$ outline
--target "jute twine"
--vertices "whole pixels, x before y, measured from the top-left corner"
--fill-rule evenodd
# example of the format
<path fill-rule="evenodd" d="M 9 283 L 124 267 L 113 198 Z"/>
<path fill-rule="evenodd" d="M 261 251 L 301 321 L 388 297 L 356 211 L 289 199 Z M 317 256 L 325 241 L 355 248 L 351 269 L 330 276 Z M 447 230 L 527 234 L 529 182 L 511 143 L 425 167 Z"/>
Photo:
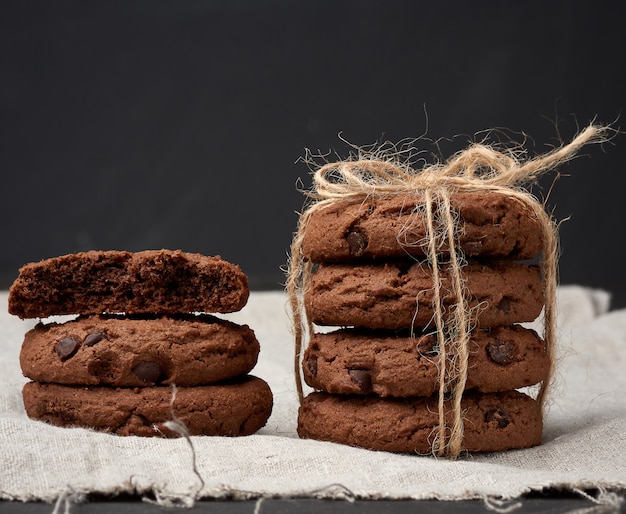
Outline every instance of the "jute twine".
<path fill-rule="evenodd" d="M 451 207 L 450 195 L 460 192 L 497 192 L 516 200 L 528 208 L 540 222 L 543 242 L 541 261 L 545 302 L 543 336 L 550 363 L 550 373 L 537 392 L 537 400 L 543 410 L 554 369 L 555 332 L 558 244 L 557 225 L 541 203 L 526 188 L 544 174 L 571 159 L 587 144 L 607 141 L 608 127 L 591 123 L 569 143 L 532 159 L 522 159 L 523 153 L 504 150 L 477 143 L 456 154 L 446 162 L 427 165 L 417 170 L 395 158 L 381 159 L 379 155 L 325 164 L 314 172 L 314 190 L 309 195 L 315 200 L 300 216 L 298 227 L 291 246 L 291 256 L 286 284 L 292 312 L 295 343 L 294 367 L 297 390 L 301 403 L 304 397 L 301 373 L 301 355 L 305 335 L 314 333 L 312 323 L 307 319 L 302 298 L 308 286 L 313 265 L 302 256 L 302 245 L 309 218 L 316 211 L 335 201 L 411 193 L 416 194 L 416 209 L 424 209 L 427 240 L 422 242 L 433 280 L 434 327 L 437 334 L 439 357 L 438 425 L 431 449 L 435 455 L 455 458 L 461 453 L 463 437 L 463 415 L 461 403 L 467 377 L 468 345 L 476 314 L 468 308 L 468 296 L 463 275 L 464 256 L 457 239 L 460 229 L 458 217 Z M 449 312 L 445 311 L 442 299 L 441 275 L 445 271 L 450 275 L 455 301 Z"/>

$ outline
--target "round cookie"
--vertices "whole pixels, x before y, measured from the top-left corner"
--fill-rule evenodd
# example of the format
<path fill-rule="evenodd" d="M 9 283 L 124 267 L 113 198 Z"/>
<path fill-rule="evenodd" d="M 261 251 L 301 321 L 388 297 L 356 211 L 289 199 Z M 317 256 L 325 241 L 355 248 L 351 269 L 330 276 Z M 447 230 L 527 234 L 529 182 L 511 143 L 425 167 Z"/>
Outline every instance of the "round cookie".
<path fill-rule="evenodd" d="M 232 312 L 240 310 L 247 302 L 249 291 L 247 277 L 238 266 L 225 261 L 220 258 L 168 250 L 149 250 L 135 253 L 124 251 L 92 251 L 66 255 L 28 264 L 20 269 L 18 277 L 10 288 L 9 301 L 9 312 L 22 318 L 41 318 L 53 315 L 77 314 L 125 313 L 129 314 L 152 313 L 166 314 L 196 312 Z"/>
<path fill-rule="evenodd" d="M 336 395 L 316 392 L 307 396 L 300 407 L 298 419 L 298 433 L 300 437 L 344 444 L 368 449 L 400 453 L 430 454 L 439 422 L 437 397 L 401 399 L 368 396 Z M 541 443 L 542 419 L 539 404 L 529 396 L 515 391 L 496 393 L 478 393 L 465 395 L 461 404 L 464 414 L 464 432 L 462 451 L 483 452 L 499 451 L 536 446 Z"/>
<path fill-rule="evenodd" d="M 387 332 L 345 329 L 324 334 L 314 334 L 305 352 L 302 365 L 304 378 L 307 384 L 317 390 L 337 394 L 375 394 L 382 397 L 430 396 L 439 390 L 439 360 L 436 335 L 424 335 L 413 337 Z M 469 352 L 466 389 L 475 389 L 482 392 L 496 392 L 516 389 L 535 384 L 547 378 L 549 370 L 549 360 L 544 343 L 534 331 L 516 326 L 480 329 L 473 332 L 468 346 Z"/>
<path fill-rule="evenodd" d="M 428 252 L 425 224 L 424 196 L 420 194 L 401 194 L 383 197 L 373 196 L 362 199 L 337 200 L 324 207 L 313 212 L 307 224 L 302 247 L 303 255 L 314 263 L 396 257 L 408 255 L 422 256 Z M 495 257 L 522 260 L 530 259 L 539 253 L 542 247 L 541 226 L 536 216 L 518 201 L 496 192 L 478 192 L 474 193 L 455 193 L 450 196 L 451 208 L 459 215 L 459 245 L 466 257 Z"/>
<path fill-rule="evenodd" d="M 398 260 L 381 264 L 364 264 L 357 266 L 346 264 L 321 264 L 311 278 L 305 293 L 305 308 L 309 320 L 319 325 L 334 326 L 350 326 L 380 329 L 398 329 L 433 326 L 433 300 L 434 290 L 431 270 L 423 263 Z M 533 321 L 537 318 L 543 308 L 544 300 L 539 268 L 531 265 L 500 263 L 488 265 L 473 263 L 462 268 L 466 289 L 469 293 L 468 304 L 480 326 L 500 326 Z M 451 307 L 456 303 L 449 274 L 442 270 L 441 277 L 441 291 L 446 320 L 451 318 Z"/>
<path fill-rule="evenodd" d="M 179 386 L 205 385 L 248 373 L 256 364 L 259 352 L 259 344 L 252 330 L 247 325 L 239 325 L 207 315 L 186 315 L 188 316 L 131 318 L 119 316 L 89 316 L 59 324 L 39 324 L 26 333 L 20 355 L 20 362 L 24 375 L 35 381 L 68 384 L 125 386 L 148 386 L 158 384 L 175 384 Z"/>
<path fill-rule="evenodd" d="M 136 388 L 116 388 L 96 386 L 75 386 L 29 382 L 23 387 L 23 397 L 27 415 L 32 418 L 62 427 L 83 427 L 124 436 L 176 436 L 162 423 L 175 419 L 183 423 L 191 435 L 240 436 L 253 434 L 266 424 L 272 409 L 272 394 L 267 384 L 261 379 L 251 376 L 246 376 L 233 381 L 216 385 L 174 388 L 163 386 Z"/>

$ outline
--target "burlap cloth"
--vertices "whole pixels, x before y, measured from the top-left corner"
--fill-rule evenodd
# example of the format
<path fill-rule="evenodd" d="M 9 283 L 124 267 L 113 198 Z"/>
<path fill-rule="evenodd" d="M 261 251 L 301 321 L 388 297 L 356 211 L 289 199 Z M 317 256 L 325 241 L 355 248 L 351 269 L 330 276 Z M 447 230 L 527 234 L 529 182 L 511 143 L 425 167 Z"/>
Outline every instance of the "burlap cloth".
<path fill-rule="evenodd" d="M 609 312 L 607 293 L 575 287 L 561 287 L 558 292 L 558 352 L 557 381 L 549 403 L 542 447 L 496 454 L 466 456 L 456 461 L 369 451 L 328 443 L 298 439 L 295 432 L 297 401 L 292 368 L 293 344 L 286 307 L 287 297 L 281 292 L 253 292 L 246 308 L 228 318 L 252 326 L 261 344 L 261 355 L 254 373 L 269 382 L 275 397 L 275 409 L 266 427 L 254 436 L 240 438 L 192 437 L 203 486 L 193 469 L 191 448 L 185 439 L 118 437 L 80 429 L 61 429 L 27 419 L 21 399 L 22 376 L 17 359 L 24 332 L 34 324 L 7 315 L 7 293 L 0 294 L 0 499 L 53 501 L 58 498 L 77 498 L 90 492 L 111 494 L 134 493 L 165 503 L 171 500 L 191 504 L 197 498 L 312 497 L 380 499 L 432 499 L 511 498 L 546 488 L 582 489 L 601 488 L 626 492 L 626 310 Z"/>

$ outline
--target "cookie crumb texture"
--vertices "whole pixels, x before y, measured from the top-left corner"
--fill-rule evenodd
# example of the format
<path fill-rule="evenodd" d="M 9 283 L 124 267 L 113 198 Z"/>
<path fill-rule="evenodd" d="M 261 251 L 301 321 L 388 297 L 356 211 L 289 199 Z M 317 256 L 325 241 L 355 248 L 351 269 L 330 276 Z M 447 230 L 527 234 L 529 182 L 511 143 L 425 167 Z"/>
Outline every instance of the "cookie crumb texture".
<path fill-rule="evenodd" d="M 236 312 L 246 304 L 249 294 L 247 277 L 238 266 L 223 260 L 219 256 L 211 257 L 171 250 L 148 250 L 143 252 L 109 251 L 91 251 L 57 257 L 26 265 L 21 268 L 18 277 L 11 287 L 9 297 L 9 312 L 22 318 L 44 318 L 52 315 L 75 314 L 94 314 L 124 312 L 130 314 L 143 313 Z"/>
<path fill-rule="evenodd" d="M 411 336 L 405 332 L 344 329 L 327 333 L 313 334 L 303 359 L 303 375 L 307 384 L 317 390 L 337 394 L 373 394 L 383 397 L 429 396 L 439 391 L 439 355 L 436 336 L 432 334 Z M 512 390 L 536 384 L 545 379 L 549 371 L 549 358 L 544 343 L 533 330 L 515 326 L 475 330 L 468 345 L 469 354 L 466 390 L 473 389 L 482 392 L 494 392 Z"/>
<path fill-rule="evenodd" d="M 403 399 L 381 398 L 369 396 L 334 395 L 317 392 L 307 396 L 300 407 L 298 419 L 298 433 L 300 437 L 395 453 L 430 454 L 439 421 L 436 397 Z M 502 451 L 536 446 L 541 443 L 542 419 L 539 405 L 531 397 L 515 391 L 498 393 L 468 394 L 463 397 L 464 424 L 463 451 L 474 452 Z"/>
<path fill-rule="evenodd" d="M 313 262 L 341 262 L 355 260 L 377 259 L 410 255 L 421 256 L 428 253 L 428 248 L 425 225 L 424 196 L 416 194 L 392 195 L 386 198 L 373 197 L 362 200 L 339 200 L 313 213 L 308 221 L 302 249 L 304 256 Z M 451 207 L 458 217 L 461 228 L 459 232 L 459 244 L 466 257 L 494 257 L 521 260 L 531 259 L 541 251 L 542 244 L 540 224 L 536 216 L 516 200 L 497 192 L 480 193 L 458 193 L 450 195 Z M 434 210 L 438 209 L 435 201 Z"/>
<path fill-rule="evenodd" d="M 349 326 L 384 329 L 405 329 L 409 327 L 426 327 L 434 319 L 433 300 L 434 290 L 431 272 L 425 264 L 408 261 L 395 261 L 382 264 L 364 264 L 357 266 L 346 264 L 320 265 L 311 278 L 310 285 L 305 294 L 306 314 L 314 324 L 331 326 Z M 531 265 L 500 263 L 488 265 L 474 263 L 463 267 L 466 289 L 469 293 L 468 306 L 475 313 L 479 326 L 500 326 L 533 321 L 539 316 L 544 304 L 544 299 L 539 268 Z M 442 301 L 447 309 L 447 315 L 452 315 L 455 298 L 449 275 L 444 273 L 441 280 Z"/>
<path fill-rule="evenodd" d="M 156 436 L 175 437 L 176 435 L 164 426 L 164 422 L 173 420 L 170 404 L 174 390 L 166 386 L 135 388 L 86 387 L 30 382 L 23 387 L 24 403 L 28 417 L 62 427 L 82 427 L 124 436 Z M 264 381 L 251 375 L 217 385 L 177 388 L 173 409 L 174 416 L 185 425 L 191 435 L 232 436 L 252 435 L 265 425 L 272 411 L 273 400 L 271 390 Z"/>
<path fill-rule="evenodd" d="M 20 355 L 20 363 L 24 375 L 32 380 L 65 384 L 127 386 L 146 386 L 175 384 L 179 386 L 206 385 L 248 373 L 256 364 L 259 352 L 259 344 L 252 330 L 247 325 L 239 325 L 207 315 L 180 315 L 182 316 L 131 318 L 116 316 L 89 316 L 59 324 L 39 324 L 26 333 Z"/>

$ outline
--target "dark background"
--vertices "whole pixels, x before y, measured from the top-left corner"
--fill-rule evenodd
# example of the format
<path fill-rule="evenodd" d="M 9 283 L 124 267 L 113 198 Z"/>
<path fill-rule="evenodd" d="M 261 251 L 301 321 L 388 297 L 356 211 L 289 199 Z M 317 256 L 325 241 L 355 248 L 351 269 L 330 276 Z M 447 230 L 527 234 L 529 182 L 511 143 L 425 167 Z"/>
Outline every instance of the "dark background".
<path fill-rule="evenodd" d="M 357 146 L 426 134 L 429 139 L 450 138 L 439 145 L 443 157 L 463 147 L 483 129 L 506 126 L 519 141 L 526 132 L 530 155 L 548 150 L 560 137 L 566 141 L 591 120 L 618 125 L 625 102 L 625 13 L 623 2 L 339 1 L 166 1 L 162 0 L 25 2 L 3 2 L 0 17 L 0 167 L 1 173 L 0 288 L 8 288 L 23 263 L 79 250 L 173 248 L 222 256 L 241 265 L 255 289 L 282 288 L 289 245 L 304 198 L 297 190 L 299 178 L 307 188 L 311 183 L 308 167 L 296 162 L 308 149 L 348 154 L 339 134 Z M 610 290 L 614 307 L 626 307 L 626 274 L 624 270 L 624 135 L 616 135 L 610 144 L 586 148 L 578 159 L 560 169 L 563 174 L 547 203 L 557 219 L 572 217 L 562 227 L 561 281 Z M 554 175 L 542 182 L 544 195 Z M 440 151 L 424 139 L 425 150 Z"/>

